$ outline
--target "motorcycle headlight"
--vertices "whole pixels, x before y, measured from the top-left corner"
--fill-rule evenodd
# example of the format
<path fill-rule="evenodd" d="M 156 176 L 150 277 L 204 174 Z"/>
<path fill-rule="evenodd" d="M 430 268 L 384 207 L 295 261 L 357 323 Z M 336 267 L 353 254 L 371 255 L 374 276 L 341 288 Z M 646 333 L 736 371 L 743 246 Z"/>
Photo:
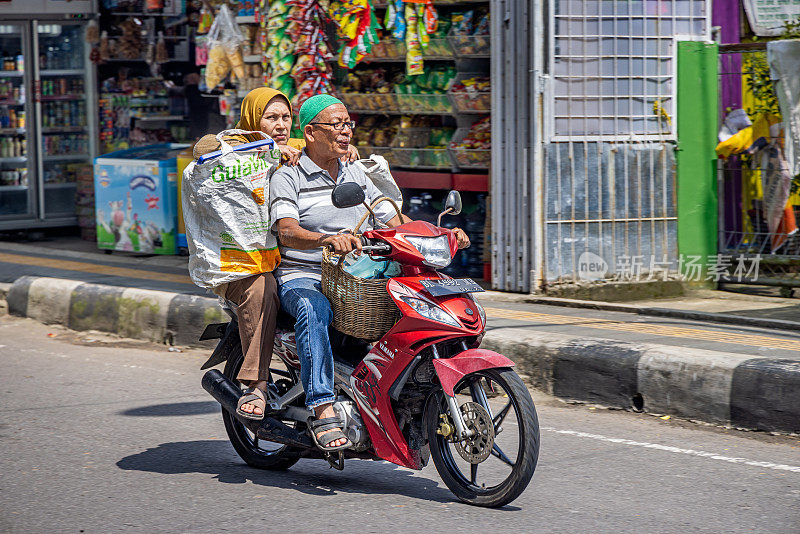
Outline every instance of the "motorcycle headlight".
<path fill-rule="evenodd" d="M 448 266 L 452 260 L 448 239 L 446 235 L 435 237 L 406 236 L 407 241 L 413 245 L 424 256 L 424 263 L 429 266 L 436 268 L 443 268 Z"/>
<path fill-rule="evenodd" d="M 411 297 L 401 297 L 401 299 L 414 309 L 418 313 L 423 317 L 455 327 L 460 328 L 461 326 L 457 320 L 438 306 L 429 303 L 423 300 Z"/>

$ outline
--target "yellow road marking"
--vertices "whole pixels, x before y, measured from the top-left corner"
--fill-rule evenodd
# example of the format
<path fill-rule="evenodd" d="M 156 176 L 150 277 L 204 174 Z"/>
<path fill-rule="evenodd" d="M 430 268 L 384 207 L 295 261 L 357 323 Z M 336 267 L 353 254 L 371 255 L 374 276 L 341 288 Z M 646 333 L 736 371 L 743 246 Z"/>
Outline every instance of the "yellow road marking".
<path fill-rule="evenodd" d="M 139 279 L 188 284 L 194 285 L 188 275 L 181 275 L 134 269 L 74 261 L 4 253 L 0 252 L 0 262 L 46 267 L 63 270 L 100 274 Z"/>
<path fill-rule="evenodd" d="M 781 338 L 705 330 L 696 328 L 678 326 L 658 325 L 639 322 L 623 322 L 605 319 L 573 316 L 555 315 L 541 313 L 495 308 L 486 308 L 487 315 L 491 317 L 551 324 L 570 325 L 607 330 L 623 331 L 632 333 L 647 334 L 669 337 L 676 337 L 771 348 L 800 351 L 800 342 Z"/>

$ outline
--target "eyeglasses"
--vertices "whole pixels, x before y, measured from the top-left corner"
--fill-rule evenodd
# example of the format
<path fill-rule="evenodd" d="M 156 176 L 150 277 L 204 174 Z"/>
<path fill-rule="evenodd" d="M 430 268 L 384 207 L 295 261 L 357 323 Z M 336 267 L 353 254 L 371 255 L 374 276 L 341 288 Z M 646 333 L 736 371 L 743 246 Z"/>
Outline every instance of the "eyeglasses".
<path fill-rule="evenodd" d="M 356 125 L 355 121 L 341 121 L 339 122 L 335 122 L 331 123 L 325 122 L 315 122 L 309 124 L 316 125 L 326 125 L 331 126 L 334 130 L 339 131 L 343 131 L 345 127 L 349 127 L 352 132 Z"/>

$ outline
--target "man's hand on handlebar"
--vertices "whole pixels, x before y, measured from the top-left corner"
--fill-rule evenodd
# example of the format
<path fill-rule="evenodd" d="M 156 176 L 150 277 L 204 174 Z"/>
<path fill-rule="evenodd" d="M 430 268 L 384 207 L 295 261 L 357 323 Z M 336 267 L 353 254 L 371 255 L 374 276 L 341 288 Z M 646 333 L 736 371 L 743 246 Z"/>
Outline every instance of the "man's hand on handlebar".
<path fill-rule="evenodd" d="M 331 248 L 336 254 L 345 254 L 353 251 L 356 256 L 361 255 L 362 245 L 360 239 L 351 234 L 344 234 L 327 235 L 320 240 L 320 246 Z"/>
<path fill-rule="evenodd" d="M 457 239 L 459 249 L 464 249 L 469 247 L 471 243 L 469 238 L 465 232 L 457 227 L 452 229 Z"/>

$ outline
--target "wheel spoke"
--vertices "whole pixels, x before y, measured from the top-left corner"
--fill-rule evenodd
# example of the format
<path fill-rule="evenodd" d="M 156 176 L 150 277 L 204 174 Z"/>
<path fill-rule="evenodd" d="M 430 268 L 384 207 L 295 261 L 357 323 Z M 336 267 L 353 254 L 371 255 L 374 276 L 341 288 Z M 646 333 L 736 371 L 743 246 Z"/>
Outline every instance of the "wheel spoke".
<path fill-rule="evenodd" d="M 515 465 L 500 448 L 495 442 L 492 449 L 491 454 L 505 463 L 513 468 Z"/>
<path fill-rule="evenodd" d="M 470 478 L 471 482 L 473 485 L 477 485 L 476 478 L 477 480 L 477 474 L 478 464 L 470 464 Z"/>
<path fill-rule="evenodd" d="M 509 400 L 508 404 L 493 418 L 493 422 L 496 433 L 498 428 L 502 424 L 512 406 L 512 402 Z"/>

